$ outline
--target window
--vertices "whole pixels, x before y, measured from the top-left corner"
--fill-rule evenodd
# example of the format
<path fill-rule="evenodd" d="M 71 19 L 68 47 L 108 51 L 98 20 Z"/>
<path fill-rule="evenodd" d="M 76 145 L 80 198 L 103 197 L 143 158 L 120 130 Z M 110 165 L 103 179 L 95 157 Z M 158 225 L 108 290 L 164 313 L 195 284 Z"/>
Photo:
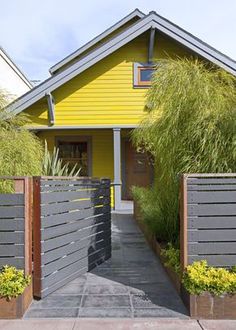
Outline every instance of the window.
<path fill-rule="evenodd" d="M 151 81 L 152 75 L 155 69 L 153 65 L 150 64 L 134 63 L 134 73 L 133 71 L 134 79 L 134 87 L 147 87 L 151 85 Z"/>
<path fill-rule="evenodd" d="M 59 157 L 66 163 L 67 161 L 70 165 L 70 169 L 71 168 L 76 164 L 81 168 L 80 175 L 83 176 L 88 176 L 92 173 L 90 173 L 89 163 L 90 159 L 89 154 L 89 141 L 83 140 L 76 141 L 76 139 L 74 140 L 69 140 L 65 139 L 59 139 L 58 138 L 57 143 L 59 150 Z"/>

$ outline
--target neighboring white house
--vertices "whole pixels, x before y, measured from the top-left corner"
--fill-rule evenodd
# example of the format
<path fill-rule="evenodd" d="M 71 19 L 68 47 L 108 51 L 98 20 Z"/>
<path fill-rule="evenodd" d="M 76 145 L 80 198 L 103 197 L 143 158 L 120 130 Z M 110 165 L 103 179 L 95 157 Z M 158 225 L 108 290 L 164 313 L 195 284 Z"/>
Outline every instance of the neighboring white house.
<path fill-rule="evenodd" d="M 0 46 L 0 89 L 4 89 L 7 93 L 11 94 L 11 100 L 17 98 L 32 89 L 33 87 L 32 83 L 30 82 L 16 65 L 5 51 Z"/>

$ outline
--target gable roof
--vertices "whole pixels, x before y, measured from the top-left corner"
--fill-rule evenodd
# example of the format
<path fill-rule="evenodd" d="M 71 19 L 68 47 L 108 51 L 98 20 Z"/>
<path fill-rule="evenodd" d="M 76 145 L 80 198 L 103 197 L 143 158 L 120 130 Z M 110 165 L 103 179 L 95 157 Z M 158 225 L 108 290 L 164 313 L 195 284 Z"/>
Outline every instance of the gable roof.
<path fill-rule="evenodd" d="M 81 47 L 74 52 L 70 54 L 60 61 L 51 67 L 49 70 L 50 73 L 53 74 L 59 70 L 64 66 L 68 64 L 75 59 L 80 55 L 88 50 L 117 30 L 129 22 L 136 18 L 140 19 L 144 17 L 146 15 L 140 11 L 137 7 L 134 11 L 129 14 L 112 26 L 107 29 L 103 32 Z"/>
<path fill-rule="evenodd" d="M 155 12 L 151 12 L 123 31 L 89 53 L 62 71 L 57 73 L 40 84 L 8 106 L 7 110 L 16 114 L 19 113 L 37 101 L 44 97 L 46 93 L 50 93 L 93 65 L 114 52 L 151 28 L 155 28 L 193 51 L 197 54 L 222 68 L 236 76 L 236 62 L 230 58 L 216 50 L 176 25 L 160 16 Z"/>
<path fill-rule="evenodd" d="M 29 89 L 32 89 L 33 87 L 33 85 L 25 75 L 19 68 L 12 59 L 2 47 L 0 45 L 0 55 L 9 66 L 15 73 L 25 84 Z"/>

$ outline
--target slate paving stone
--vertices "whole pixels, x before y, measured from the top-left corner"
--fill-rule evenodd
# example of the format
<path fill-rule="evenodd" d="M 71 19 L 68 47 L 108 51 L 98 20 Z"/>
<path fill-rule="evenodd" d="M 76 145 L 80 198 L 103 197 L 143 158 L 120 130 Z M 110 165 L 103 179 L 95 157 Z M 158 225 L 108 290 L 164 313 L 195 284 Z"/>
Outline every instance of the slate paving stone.
<path fill-rule="evenodd" d="M 132 312 L 131 308 L 80 308 L 79 315 L 79 317 L 87 317 L 107 318 L 111 317 L 118 318 L 131 318 L 132 316 Z"/>
<path fill-rule="evenodd" d="M 82 295 L 51 295 L 39 301 L 34 301 L 31 308 L 33 309 L 36 308 L 41 308 L 39 309 L 46 308 L 61 308 L 59 309 L 68 308 L 79 307 L 81 303 Z"/>
<path fill-rule="evenodd" d="M 79 311 L 79 309 L 77 308 L 65 308 L 55 309 L 57 308 L 49 309 L 51 308 L 45 309 L 32 309 L 30 308 L 27 313 L 26 312 L 25 318 L 69 318 L 74 317 L 72 318 L 78 317 Z"/>
<path fill-rule="evenodd" d="M 185 308 L 162 266 L 159 260 L 150 249 L 135 222 L 131 216 L 113 214 L 112 234 L 113 246 L 112 258 L 99 265 L 88 273 L 80 276 L 41 301 L 33 302 L 25 317 L 26 318 L 69 318 L 73 317 L 90 318 L 136 318 L 157 317 L 178 318 L 187 317 Z"/>
<path fill-rule="evenodd" d="M 121 285 L 111 284 L 113 285 L 89 285 L 85 287 L 85 291 L 84 294 L 108 294 L 106 295 L 114 294 L 112 295 L 119 294 L 117 295 L 126 294 L 126 296 L 129 292 L 128 287 Z"/>
<path fill-rule="evenodd" d="M 183 313 L 179 313 L 175 311 L 166 309 L 167 308 L 136 308 L 135 310 L 134 308 L 133 316 L 137 318 L 155 317 L 172 318 L 176 317 L 177 318 L 188 318 L 188 316 Z"/>
<path fill-rule="evenodd" d="M 132 294 L 140 295 L 151 294 L 157 295 L 159 294 L 163 294 L 171 296 L 173 295 L 173 288 L 170 286 L 162 284 L 162 283 L 157 286 L 149 283 L 146 283 L 142 284 L 137 284 L 134 286 L 129 286 L 128 289 L 131 295 Z"/>
<path fill-rule="evenodd" d="M 84 290 L 85 284 L 74 283 L 70 283 L 57 290 L 54 294 L 71 294 L 75 295 L 82 294 Z"/>
<path fill-rule="evenodd" d="M 82 285 L 85 284 L 85 283 L 87 279 L 87 274 L 83 274 L 85 275 L 81 275 L 76 278 L 77 279 L 72 280 L 69 284 L 74 284 L 74 283 Z"/>
<path fill-rule="evenodd" d="M 129 295 L 84 295 L 83 298 L 81 307 L 97 307 L 101 308 L 120 307 L 131 307 L 130 304 L 130 300 Z"/>

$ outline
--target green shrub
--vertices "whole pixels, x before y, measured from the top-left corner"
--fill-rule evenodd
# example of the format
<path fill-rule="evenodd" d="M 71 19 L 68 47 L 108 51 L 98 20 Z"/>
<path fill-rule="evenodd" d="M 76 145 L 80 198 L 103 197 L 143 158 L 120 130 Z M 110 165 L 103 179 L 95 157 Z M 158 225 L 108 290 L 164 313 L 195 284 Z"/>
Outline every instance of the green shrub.
<path fill-rule="evenodd" d="M 203 173 L 236 172 L 236 78 L 222 70 L 198 61 L 183 59 L 158 60 L 157 69 L 153 76 L 152 86 L 148 91 L 146 102 L 147 113 L 138 128 L 132 131 L 132 139 L 135 146 L 151 154 L 155 164 L 155 180 L 154 185 L 146 195 L 154 198 L 147 198 L 145 208 L 155 209 L 155 219 L 151 218 L 151 222 L 157 222 L 157 225 L 152 224 L 158 236 L 162 237 L 171 242 L 175 242 L 179 236 L 178 220 L 179 173 Z M 163 229 L 166 223 L 169 229 Z"/>
<path fill-rule="evenodd" d="M 224 293 L 236 294 L 236 273 L 230 270 L 222 268 L 216 268 L 207 266 L 207 261 L 203 260 L 204 261 L 195 262 L 191 265 L 187 266 L 185 273 L 184 271 L 182 282 L 186 290 L 191 294 L 195 294 L 199 295 L 203 292 L 209 292 L 215 295 L 220 295 Z"/>
<path fill-rule="evenodd" d="M 171 244 L 173 243 L 168 243 L 166 248 L 161 250 L 161 255 L 165 257 L 166 260 L 165 265 L 166 266 L 171 268 L 176 274 L 180 275 L 180 250 L 176 248 Z"/>
<path fill-rule="evenodd" d="M 59 158 L 59 149 L 55 147 L 54 148 L 52 153 L 51 154 L 47 147 L 47 143 L 45 140 L 44 158 L 43 156 L 42 165 L 42 174 L 48 176 L 68 176 L 70 177 L 75 176 L 79 176 L 79 174 L 81 170 L 81 167 L 80 169 L 76 163 L 71 169 L 70 167 L 70 163 L 63 163 L 63 160 Z"/>
<path fill-rule="evenodd" d="M 18 115 L 16 116 L 8 113 L 2 108 L 5 103 L 6 105 L 5 95 L 0 91 L 0 176 L 25 176 L 40 175 L 42 166 L 42 146 L 40 141 L 35 134 L 26 129 L 24 126 L 30 122 L 26 115 Z M 11 182 L 5 182 L 0 182 L 0 192 L 9 192 L 12 190 L 12 186 Z"/>
<path fill-rule="evenodd" d="M 22 294 L 27 286 L 29 285 L 31 281 L 31 277 L 29 276 L 24 276 L 24 271 L 22 270 L 17 270 L 15 267 L 7 266 L 8 265 L 4 266 L 1 272 L 0 273 L 0 297 L 9 300 L 14 297 L 16 297 Z"/>

